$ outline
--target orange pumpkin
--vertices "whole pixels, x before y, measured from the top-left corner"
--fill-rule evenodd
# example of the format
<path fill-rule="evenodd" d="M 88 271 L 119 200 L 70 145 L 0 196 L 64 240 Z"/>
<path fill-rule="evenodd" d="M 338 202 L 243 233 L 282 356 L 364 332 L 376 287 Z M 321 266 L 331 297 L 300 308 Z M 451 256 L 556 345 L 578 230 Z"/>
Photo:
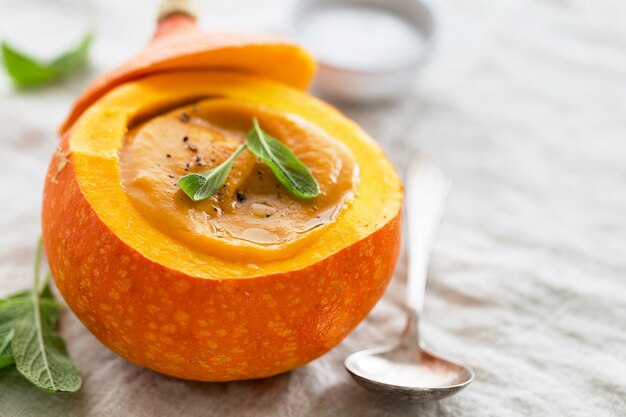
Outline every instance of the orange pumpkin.
<path fill-rule="evenodd" d="M 365 317 L 383 293 L 393 273 L 400 246 L 401 181 L 377 144 L 362 130 L 330 106 L 301 91 L 312 78 L 314 64 L 307 52 L 285 41 L 270 38 L 200 34 L 187 16 L 175 15 L 162 21 L 152 44 L 138 57 L 92 84 L 79 99 L 62 129 L 61 143 L 51 162 L 45 184 L 42 219 L 44 244 L 53 276 L 62 296 L 86 327 L 103 343 L 129 361 L 165 374 L 193 380 L 218 381 L 266 377 L 290 370 L 315 359 L 336 345 Z M 333 221 L 318 228 L 306 244 L 292 253 L 264 250 L 231 252 L 227 243 L 212 251 L 178 238 L 139 209 L 121 183 L 120 157 L 130 131 L 170 110 L 201 99 L 218 97 L 228 103 L 243 103 L 256 111 L 311 123 L 350 152 L 360 170 L 352 198 Z"/>

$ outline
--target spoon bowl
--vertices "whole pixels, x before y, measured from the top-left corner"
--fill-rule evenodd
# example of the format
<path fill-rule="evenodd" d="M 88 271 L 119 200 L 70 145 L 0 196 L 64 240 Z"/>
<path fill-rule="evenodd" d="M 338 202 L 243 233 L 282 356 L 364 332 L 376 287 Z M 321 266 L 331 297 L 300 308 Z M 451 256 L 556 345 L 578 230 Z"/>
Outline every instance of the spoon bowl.
<path fill-rule="evenodd" d="M 474 375 L 471 369 L 461 364 L 424 349 L 406 349 L 400 347 L 386 347 L 363 350 L 350 355 L 345 362 L 346 369 L 357 383 L 366 389 L 391 399 L 410 401 L 439 400 L 454 394 L 472 382 Z"/>

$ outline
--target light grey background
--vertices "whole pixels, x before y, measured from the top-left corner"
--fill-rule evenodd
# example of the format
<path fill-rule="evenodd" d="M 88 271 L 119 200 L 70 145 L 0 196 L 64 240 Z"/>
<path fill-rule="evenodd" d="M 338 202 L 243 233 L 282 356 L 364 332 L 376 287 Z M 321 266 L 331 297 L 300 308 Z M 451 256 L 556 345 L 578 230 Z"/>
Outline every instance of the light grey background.
<path fill-rule="evenodd" d="M 432 346 L 475 366 L 477 380 L 462 394 L 435 404 L 411 405 L 380 402 L 354 385 L 342 368 L 343 358 L 356 349 L 384 344 L 395 338 L 402 328 L 403 268 L 371 315 L 338 347 L 318 360 L 291 373 L 266 380 L 223 384 L 187 382 L 155 374 L 125 362 L 96 341 L 69 311 L 63 316 L 62 331 L 84 379 L 84 388 L 75 395 L 48 395 L 22 381 L 15 371 L 0 371 L 0 416 L 351 416 L 626 416 L 626 23 L 626 3 L 622 0 L 582 1 L 443 0 L 436 2 L 441 22 L 436 54 L 416 84 L 413 96 L 396 104 L 343 110 L 380 141 L 394 162 L 401 168 L 412 150 L 421 148 L 437 155 L 453 174 L 454 185 L 436 248 L 426 304 L 426 336 Z M 55 131 L 76 95 L 94 75 L 118 64 L 145 43 L 152 29 L 155 7 L 152 1 L 101 0 L 97 5 L 97 31 L 91 68 L 56 85 L 22 93 L 13 91 L 5 78 L 0 83 L 0 296 L 30 286 L 35 242 L 40 232 L 39 216 L 44 172 L 57 141 Z M 207 2 L 203 26 L 236 29 L 276 29 L 283 24 L 289 0 L 232 0 Z M 61 22 L 59 31 L 73 22 Z"/>

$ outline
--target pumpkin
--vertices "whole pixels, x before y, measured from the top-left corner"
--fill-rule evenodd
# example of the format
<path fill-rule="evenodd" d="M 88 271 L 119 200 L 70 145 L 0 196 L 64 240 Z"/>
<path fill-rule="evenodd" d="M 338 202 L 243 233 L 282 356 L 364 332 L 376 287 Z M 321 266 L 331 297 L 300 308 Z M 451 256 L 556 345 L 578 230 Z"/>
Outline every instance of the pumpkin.
<path fill-rule="evenodd" d="M 161 373 L 192 380 L 221 381 L 267 377 L 293 369 L 315 359 L 335 346 L 364 318 L 380 298 L 392 276 L 399 253 L 402 186 L 397 173 L 374 140 L 334 108 L 303 91 L 313 76 L 314 62 L 306 51 L 284 40 L 271 37 L 200 33 L 189 16 L 174 14 L 161 21 L 151 45 L 128 63 L 95 81 L 82 93 L 61 129 L 61 142 L 51 161 L 45 183 L 42 217 L 43 240 L 54 281 L 67 303 L 84 325 L 104 344 L 128 361 Z M 238 239 L 215 239 L 190 232 L 176 221 L 192 210 L 201 211 L 178 190 L 157 201 L 159 165 L 169 163 L 177 170 L 184 169 L 152 154 L 147 158 L 130 158 L 131 141 L 150 140 L 148 148 L 183 145 L 180 132 L 194 128 L 189 135 L 215 151 L 217 136 L 200 132 L 201 127 L 174 120 L 184 113 L 193 111 L 219 125 L 234 113 L 238 122 L 256 114 L 263 125 L 278 132 L 300 132 L 293 151 L 306 162 L 307 151 L 316 150 L 321 158 L 333 149 L 352 164 L 353 182 L 343 188 L 325 186 L 323 164 L 315 157 L 307 162 L 326 192 L 329 204 L 339 204 L 335 217 L 298 234 L 283 226 L 286 239 L 268 244 Z M 137 164 L 145 171 L 144 201 L 131 190 L 138 173 Z M 233 207 L 240 203 L 232 199 L 238 176 L 231 174 L 229 193 Z M 253 168 L 233 168 L 237 173 L 256 172 L 258 161 L 247 158 Z M 237 210 L 231 213 L 232 227 L 239 225 Z M 181 200 L 174 210 L 167 198 Z M 175 179 L 163 187 L 175 187 Z"/>

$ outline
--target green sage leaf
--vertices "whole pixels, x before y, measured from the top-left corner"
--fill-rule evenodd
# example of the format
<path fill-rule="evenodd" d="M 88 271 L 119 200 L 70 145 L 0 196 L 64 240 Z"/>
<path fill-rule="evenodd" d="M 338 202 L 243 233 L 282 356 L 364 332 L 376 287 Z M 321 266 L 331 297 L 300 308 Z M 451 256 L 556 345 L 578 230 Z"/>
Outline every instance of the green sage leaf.
<path fill-rule="evenodd" d="M 9 296 L 5 299 L 0 300 L 0 369 L 1 369 L 14 363 L 11 346 L 11 342 L 14 334 L 13 328 L 17 319 L 28 311 L 29 305 L 31 303 L 30 292 L 29 290 L 17 292 Z"/>
<path fill-rule="evenodd" d="M 62 75 L 69 73 L 87 62 L 89 50 L 93 39 L 93 34 L 88 32 L 85 36 L 75 48 L 62 54 L 52 61 L 53 62 L 49 65 Z"/>
<path fill-rule="evenodd" d="M 0 369 L 1 369 L 14 363 L 13 354 L 11 344 L 15 332 L 14 327 L 18 319 L 32 309 L 32 291 L 28 290 L 15 293 L 0 301 Z M 56 300 L 49 284 L 50 276 L 48 272 L 41 291 L 40 298 L 40 303 L 42 307 L 46 312 L 46 316 L 50 326 L 54 327 L 58 324 L 60 309 L 65 308 L 64 304 L 60 303 Z"/>
<path fill-rule="evenodd" d="M 196 202 L 195 196 L 198 191 L 206 184 L 206 178 L 201 174 L 192 173 L 184 176 L 179 179 L 178 183 L 180 187 L 187 196 Z"/>
<path fill-rule="evenodd" d="M 241 145 L 232 155 L 217 167 L 202 174 L 188 174 L 178 180 L 179 185 L 186 195 L 194 201 L 201 201 L 211 196 L 219 191 L 223 187 L 232 168 L 233 162 L 245 148 L 245 145 Z"/>
<path fill-rule="evenodd" d="M 258 158 L 269 167 L 280 182 L 290 192 L 296 196 L 305 199 L 311 199 L 317 197 L 320 192 L 319 187 L 313 176 L 307 166 L 298 159 L 285 145 L 262 130 L 259 125 L 258 121 L 255 117 L 253 120 L 253 128 L 248 134 L 246 142 L 249 150 Z"/>
<path fill-rule="evenodd" d="M 87 61 L 89 48 L 92 40 L 92 34 L 87 34 L 76 47 L 62 54 L 58 57 L 48 63 L 44 63 L 34 58 L 22 53 L 5 42 L 2 43 L 2 53 L 4 65 L 10 77 L 17 86 L 24 87 L 29 87 L 48 83 L 68 74 L 85 63 Z"/>
<path fill-rule="evenodd" d="M 13 323 L 12 323 L 9 330 L 6 334 L 0 336 L 0 369 L 8 366 L 13 364 L 14 362 L 11 346 L 11 342 L 14 334 Z"/>
<path fill-rule="evenodd" d="M 40 269 L 42 250 L 40 241 L 36 253 L 34 286 L 31 295 L 31 303 L 26 302 L 14 304 L 26 307 L 26 311 L 14 320 L 11 344 L 12 354 L 17 370 L 33 384 L 45 390 L 52 392 L 76 392 L 80 387 L 82 382 L 77 369 L 69 356 L 63 341 L 54 329 L 54 324 L 58 318 L 57 307 L 52 303 L 46 302 L 44 307 L 44 301 L 53 301 L 53 295 L 49 286 L 49 273 L 44 281 L 40 283 Z M 8 301 L 4 307 L 12 304 Z M 25 301 L 22 297 L 17 300 Z"/>
<path fill-rule="evenodd" d="M 52 327 L 44 309 L 34 302 L 31 309 L 17 320 L 14 327 L 15 332 L 12 342 L 13 357 L 18 371 L 32 383 L 45 390 L 52 392 L 75 392 L 81 387 L 81 379 L 77 369 L 69 356 L 64 343 L 62 339 Z"/>
<path fill-rule="evenodd" d="M 3 368 L 13 363 L 13 356 L 11 347 L 11 343 L 14 335 L 14 328 L 16 321 L 28 311 L 30 306 L 24 302 L 20 304 L 3 304 L 0 308 L 0 368 Z"/>

